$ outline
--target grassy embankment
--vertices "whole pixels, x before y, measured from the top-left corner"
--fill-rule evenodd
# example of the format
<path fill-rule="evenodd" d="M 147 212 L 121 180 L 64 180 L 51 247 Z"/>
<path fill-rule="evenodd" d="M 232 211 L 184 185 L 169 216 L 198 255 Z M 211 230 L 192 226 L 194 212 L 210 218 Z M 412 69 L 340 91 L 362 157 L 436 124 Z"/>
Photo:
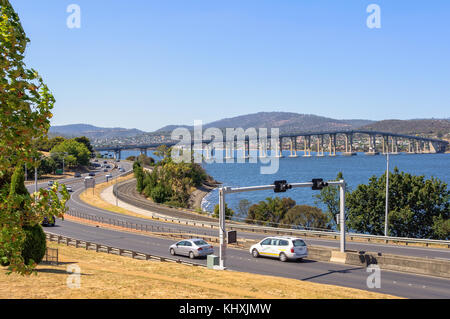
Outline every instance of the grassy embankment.
<path fill-rule="evenodd" d="M 25 277 L 16 274 L 6 275 L 6 268 L 0 266 L 0 298 L 30 299 L 41 298 L 69 298 L 73 299 L 86 298 L 148 298 L 152 299 L 165 298 L 170 299 L 209 298 L 252 298 L 259 299 L 276 298 L 293 298 L 297 299 L 310 298 L 316 299 L 321 298 L 398 298 L 393 296 L 349 288 L 319 284 L 297 280 L 229 271 L 210 270 L 205 268 L 154 261 L 145 261 L 82 249 L 51 242 L 47 246 L 59 249 L 59 266 L 41 264 L 37 268 L 37 276 Z M 66 270 L 68 264 L 77 264 L 81 270 L 81 288 L 68 288 L 66 284 L 68 276 Z"/>

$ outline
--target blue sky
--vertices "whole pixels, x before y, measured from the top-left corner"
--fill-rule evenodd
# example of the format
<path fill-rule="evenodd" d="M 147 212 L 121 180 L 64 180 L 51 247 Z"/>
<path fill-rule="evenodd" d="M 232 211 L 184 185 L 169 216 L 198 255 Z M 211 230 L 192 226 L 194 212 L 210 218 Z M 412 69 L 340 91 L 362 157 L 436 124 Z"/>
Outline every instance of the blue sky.
<path fill-rule="evenodd" d="M 450 0 L 425 1 L 299 0 L 160 0 L 156 1 L 142 0 L 117 1 L 113 0 L 11 0 L 31 41 L 26 56 L 27 65 L 38 70 L 54 94 L 57 101 L 54 111 L 53 125 L 84 123 L 100 126 L 136 128 L 151 131 L 168 124 L 193 124 L 195 118 L 207 122 L 222 118 L 262 111 L 284 111 L 313 114 L 342 119 L 359 118 L 379 120 L 384 119 L 438 118 L 449 117 L 450 93 Z M 67 6 L 74 3 L 81 7 L 81 29 L 70 29 L 66 26 Z M 373 2 L 381 7 L 381 29 L 368 29 L 366 7 Z"/>

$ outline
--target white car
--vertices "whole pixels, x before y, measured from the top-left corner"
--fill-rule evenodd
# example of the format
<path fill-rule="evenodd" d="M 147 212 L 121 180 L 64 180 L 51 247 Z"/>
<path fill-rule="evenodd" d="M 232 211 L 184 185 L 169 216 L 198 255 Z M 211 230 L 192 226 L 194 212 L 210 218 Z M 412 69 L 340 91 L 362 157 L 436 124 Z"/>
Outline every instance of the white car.
<path fill-rule="evenodd" d="M 284 262 L 288 260 L 300 260 L 306 257 L 308 253 L 306 243 L 300 238 L 296 237 L 274 236 L 265 238 L 258 243 L 251 246 L 249 251 L 255 259 L 260 256 L 278 258 Z"/>
<path fill-rule="evenodd" d="M 192 239 L 182 240 L 174 244 L 169 247 L 169 251 L 172 256 L 177 255 L 183 255 L 187 256 L 192 259 L 198 257 L 203 257 L 214 253 L 213 247 L 202 239 Z"/>

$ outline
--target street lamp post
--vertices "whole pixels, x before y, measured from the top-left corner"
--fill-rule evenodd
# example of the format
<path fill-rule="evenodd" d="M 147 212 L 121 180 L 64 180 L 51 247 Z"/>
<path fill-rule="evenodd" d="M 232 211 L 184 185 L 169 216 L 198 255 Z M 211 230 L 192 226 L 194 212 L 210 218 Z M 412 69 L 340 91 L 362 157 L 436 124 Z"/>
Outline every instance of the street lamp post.
<path fill-rule="evenodd" d="M 386 193 L 385 212 L 385 227 L 384 234 L 387 238 L 388 234 L 388 220 L 389 202 L 389 152 L 387 152 L 386 157 L 387 161 L 386 176 Z"/>
<path fill-rule="evenodd" d="M 63 154 L 63 166 L 62 170 L 63 168 L 62 173 L 64 177 L 65 171 L 64 172 L 65 165 L 65 156 L 69 154 L 65 152 Z"/>
<path fill-rule="evenodd" d="M 56 152 L 55 154 L 61 155 L 62 154 L 62 173 L 64 176 L 65 172 L 65 157 L 69 154 L 66 152 Z"/>

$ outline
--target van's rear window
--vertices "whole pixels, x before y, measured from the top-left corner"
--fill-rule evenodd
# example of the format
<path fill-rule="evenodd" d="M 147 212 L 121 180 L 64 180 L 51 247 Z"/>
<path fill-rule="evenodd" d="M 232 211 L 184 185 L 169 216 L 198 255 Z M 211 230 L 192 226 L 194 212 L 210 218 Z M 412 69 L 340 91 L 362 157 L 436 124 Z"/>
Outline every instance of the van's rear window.
<path fill-rule="evenodd" d="M 303 240 L 297 239 L 292 241 L 294 242 L 293 243 L 294 247 L 306 246 L 306 244 Z"/>

